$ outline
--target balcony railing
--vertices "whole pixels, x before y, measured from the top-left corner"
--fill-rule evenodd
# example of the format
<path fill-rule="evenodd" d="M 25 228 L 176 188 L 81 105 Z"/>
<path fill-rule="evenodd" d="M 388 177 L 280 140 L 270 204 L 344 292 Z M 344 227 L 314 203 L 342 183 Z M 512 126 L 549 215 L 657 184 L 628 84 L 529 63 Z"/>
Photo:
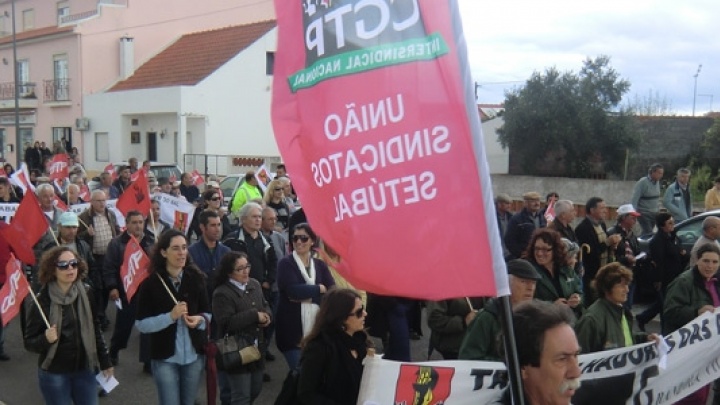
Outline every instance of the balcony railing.
<path fill-rule="evenodd" d="M 77 23 L 77 22 L 95 17 L 99 15 L 101 6 L 107 6 L 105 5 L 116 6 L 122 6 L 127 7 L 128 0 L 97 0 L 97 8 L 93 10 L 90 10 L 70 15 L 64 16 L 59 18 L 59 25 L 67 25 Z"/>
<path fill-rule="evenodd" d="M 0 100 L 13 100 L 15 96 L 15 82 L 5 82 L 0 84 Z M 20 83 L 19 90 L 19 97 L 25 99 L 35 99 L 36 95 L 35 90 L 36 84 L 31 82 Z"/>
<path fill-rule="evenodd" d="M 57 79 L 53 80 L 44 80 L 44 102 L 70 101 L 69 94 L 69 85 L 70 79 Z"/>

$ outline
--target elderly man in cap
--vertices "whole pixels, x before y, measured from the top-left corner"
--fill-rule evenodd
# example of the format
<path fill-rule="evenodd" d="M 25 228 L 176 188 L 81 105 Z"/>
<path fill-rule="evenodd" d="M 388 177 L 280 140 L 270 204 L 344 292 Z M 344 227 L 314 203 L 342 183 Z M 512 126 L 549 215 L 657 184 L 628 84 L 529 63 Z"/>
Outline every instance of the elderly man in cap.
<path fill-rule="evenodd" d="M 497 337 L 501 330 L 498 308 L 501 304 L 498 298 L 493 298 L 486 303 L 483 309 L 467 327 L 467 331 L 460 347 L 459 359 L 472 360 L 501 361 L 502 357 L 496 350 Z M 510 302 L 513 308 L 519 303 L 533 299 L 537 282 L 541 277 L 530 262 L 523 259 L 514 259 L 507 263 L 511 293 Z"/>
<path fill-rule="evenodd" d="M 60 246 L 71 248 L 88 264 L 88 268 L 93 272 L 93 267 L 94 259 L 91 246 L 86 241 L 79 238 L 78 235 L 79 222 L 78 215 L 73 212 L 68 211 L 60 215 L 57 227 L 57 239 Z M 46 244 L 43 248 L 44 252 L 58 245 L 53 241 Z M 93 276 L 88 278 L 93 281 Z"/>
<path fill-rule="evenodd" d="M 636 257 L 640 254 L 640 250 L 637 236 L 633 233 L 633 228 L 637 222 L 641 214 L 634 209 L 633 205 L 629 204 L 624 204 L 617 208 L 617 222 L 615 226 L 608 230 L 608 236 L 620 235 L 620 240 L 615 250 L 615 256 L 616 260 L 631 270 L 635 268 L 637 260 Z M 634 291 L 637 283 L 634 280 L 630 285 L 630 290 L 628 294 L 628 298 L 624 305 L 628 309 L 632 309 Z"/>
<path fill-rule="evenodd" d="M 523 195 L 524 203 L 524 208 L 512 217 L 509 221 L 504 239 L 507 248 L 510 252 L 512 258 L 520 258 L 527 247 L 533 232 L 537 229 L 546 227 L 547 223 L 545 219 L 540 213 L 541 205 L 540 198 L 540 194 L 536 192 L 528 192 Z"/>
<path fill-rule="evenodd" d="M 500 193 L 495 198 L 495 203 L 498 226 L 502 243 L 504 257 L 507 258 L 511 255 L 505 244 L 504 238 L 507 231 L 507 227 L 510 220 L 514 213 L 510 211 L 512 202 L 512 200 L 508 194 Z"/>

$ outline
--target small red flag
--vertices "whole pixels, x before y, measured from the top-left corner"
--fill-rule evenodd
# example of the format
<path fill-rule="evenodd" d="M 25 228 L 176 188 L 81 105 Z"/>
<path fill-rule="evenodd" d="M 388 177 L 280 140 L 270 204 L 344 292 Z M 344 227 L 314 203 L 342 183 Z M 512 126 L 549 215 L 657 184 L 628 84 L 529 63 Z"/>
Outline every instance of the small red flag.
<path fill-rule="evenodd" d="M 114 182 L 117 178 L 117 174 L 114 167 L 113 163 L 109 163 L 104 169 L 104 172 L 106 172 L 110 174 L 112 178 L 112 179 Z"/>
<path fill-rule="evenodd" d="M 19 312 L 23 301 L 29 292 L 30 288 L 19 261 L 11 254 L 6 266 L 7 281 L 0 290 L 0 314 L 3 326 L 6 326 L 12 318 L 16 316 Z"/>
<path fill-rule="evenodd" d="M 68 211 L 68 207 L 66 203 L 60 198 L 59 198 L 57 194 L 55 194 L 53 195 L 54 199 L 54 205 L 58 208 L 64 211 Z"/>
<path fill-rule="evenodd" d="M 29 180 L 30 179 L 26 164 L 23 162 L 20 167 L 10 177 L 10 182 L 15 185 L 21 188 L 24 194 L 28 194 L 28 190 L 35 191 L 35 188 Z"/>
<path fill-rule="evenodd" d="M 192 178 L 192 181 L 194 185 L 199 187 L 201 185 L 205 183 L 205 181 L 203 177 L 197 170 L 195 168 L 191 174 Z"/>
<path fill-rule="evenodd" d="M 38 201 L 34 193 L 28 192 L 19 205 L 15 215 L 12 220 L 11 226 L 0 229 L 0 233 L 10 245 L 18 259 L 27 264 L 35 264 L 36 260 L 32 248 L 42 237 L 48 229 L 49 225 L 45 215 L 41 209 Z"/>
<path fill-rule="evenodd" d="M 121 277 L 128 301 L 130 301 L 138 289 L 141 283 L 148 277 L 149 273 L 150 259 L 144 251 L 135 237 L 130 234 L 130 239 L 127 244 L 125 250 L 123 263 L 120 270 Z"/>
<path fill-rule="evenodd" d="M 83 185 L 81 188 L 79 195 L 79 198 L 84 201 L 89 201 L 91 196 L 91 194 L 88 185 Z"/>
<path fill-rule="evenodd" d="M 62 180 L 66 179 L 69 175 L 68 157 L 65 153 L 61 153 L 55 155 L 48 165 L 48 170 L 49 176 L 51 180 Z"/>
<path fill-rule="evenodd" d="M 147 216 L 151 208 L 151 202 L 148 183 L 144 172 L 140 170 L 136 173 L 140 173 L 137 180 L 131 183 L 117 200 L 116 208 L 125 215 L 132 210 L 140 211 L 145 216 Z"/>
<path fill-rule="evenodd" d="M 555 215 L 554 204 L 555 206 L 556 198 L 552 197 L 545 211 L 544 217 L 548 223 L 554 221 Z"/>

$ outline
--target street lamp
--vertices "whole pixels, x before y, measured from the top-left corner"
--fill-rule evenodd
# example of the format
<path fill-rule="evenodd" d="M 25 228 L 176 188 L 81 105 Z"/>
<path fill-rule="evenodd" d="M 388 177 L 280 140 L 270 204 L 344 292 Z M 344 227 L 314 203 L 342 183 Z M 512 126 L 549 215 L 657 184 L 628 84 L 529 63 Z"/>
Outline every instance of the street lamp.
<path fill-rule="evenodd" d="M 697 79 L 701 70 L 702 66 L 702 64 L 700 64 L 696 73 L 694 76 L 694 93 L 693 106 L 692 115 L 694 118 L 695 114 L 696 101 L 697 93 Z"/>

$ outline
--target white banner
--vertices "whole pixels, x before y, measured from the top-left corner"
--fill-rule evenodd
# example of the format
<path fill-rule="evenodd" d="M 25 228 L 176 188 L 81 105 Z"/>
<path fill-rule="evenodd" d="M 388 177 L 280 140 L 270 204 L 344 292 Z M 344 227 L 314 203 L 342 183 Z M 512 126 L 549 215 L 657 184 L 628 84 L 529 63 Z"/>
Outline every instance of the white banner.
<path fill-rule="evenodd" d="M 195 212 L 195 206 L 182 199 L 176 197 L 172 195 L 163 193 L 157 193 L 152 196 L 153 201 L 154 200 L 160 201 L 160 219 L 165 222 L 171 225 L 175 229 L 179 229 L 185 233 L 189 232 L 189 228 Z"/>
<path fill-rule="evenodd" d="M 581 355 L 579 360 L 582 371 L 582 385 L 573 398 L 573 405 L 601 405 L 614 404 L 641 405 L 660 405 L 673 403 L 720 377 L 720 309 L 716 309 L 716 313 L 706 313 L 665 338 L 667 347 L 663 348 L 650 343 L 596 353 Z M 466 405 L 486 404 L 496 399 L 505 387 L 506 374 L 504 364 L 495 362 L 463 361 L 439 361 L 416 363 L 403 363 L 383 360 L 377 357 L 366 361 L 358 404 L 367 405 L 392 404 L 413 404 L 416 396 L 424 397 L 427 390 L 432 390 L 432 400 L 429 404 Z"/>

